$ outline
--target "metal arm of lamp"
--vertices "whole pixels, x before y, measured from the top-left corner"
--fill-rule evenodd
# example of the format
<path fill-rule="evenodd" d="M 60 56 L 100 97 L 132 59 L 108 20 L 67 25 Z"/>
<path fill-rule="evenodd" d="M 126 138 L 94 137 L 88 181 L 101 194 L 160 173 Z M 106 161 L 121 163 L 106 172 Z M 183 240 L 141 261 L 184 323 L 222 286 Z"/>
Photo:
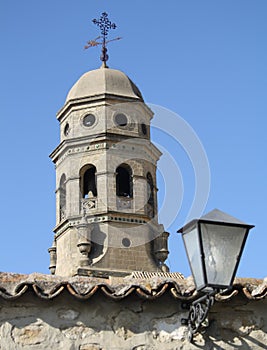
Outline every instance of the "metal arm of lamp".
<path fill-rule="evenodd" d="M 207 328 L 209 323 L 207 318 L 209 310 L 214 303 L 215 299 L 215 294 L 224 292 L 230 289 L 233 283 L 239 263 L 249 231 L 249 230 L 255 226 L 246 224 L 235 218 L 219 210 L 215 209 L 199 219 L 194 220 L 187 224 L 178 231 L 182 235 L 187 255 L 197 291 L 205 294 L 191 303 L 190 307 L 188 319 L 183 319 L 182 323 L 188 326 L 188 338 L 191 343 L 195 333 L 202 332 Z"/>

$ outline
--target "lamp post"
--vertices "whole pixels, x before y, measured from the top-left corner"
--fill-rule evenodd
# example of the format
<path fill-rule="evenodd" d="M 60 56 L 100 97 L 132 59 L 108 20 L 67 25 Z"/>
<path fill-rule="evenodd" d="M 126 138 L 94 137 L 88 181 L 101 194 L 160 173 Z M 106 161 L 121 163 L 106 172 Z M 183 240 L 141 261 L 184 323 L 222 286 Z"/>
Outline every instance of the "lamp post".
<path fill-rule="evenodd" d="M 188 327 L 188 336 L 190 341 L 192 341 L 193 335 L 208 325 L 207 318 L 208 311 L 213 304 L 215 294 L 229 289 L 233 282 L 244 247 L 249 231 L 249 230 L 255 226 L 246 224 L 235 218 L 217 209 L 215 209 L 199 219 L 191 221 L 178 231 L 182 236 L 196 288 L 203 296 L 190 305 L 189 317 L 187 321 Z"/>

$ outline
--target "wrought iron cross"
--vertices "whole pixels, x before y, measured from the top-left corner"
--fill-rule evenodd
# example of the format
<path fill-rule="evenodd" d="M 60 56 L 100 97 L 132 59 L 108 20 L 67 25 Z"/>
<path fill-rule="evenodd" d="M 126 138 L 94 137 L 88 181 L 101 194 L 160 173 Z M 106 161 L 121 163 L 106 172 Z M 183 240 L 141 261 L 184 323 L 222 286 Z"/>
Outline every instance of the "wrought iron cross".
<path fill-rule="evenodd" d="M 108 18 L 108 14 L 104 11 L 101 16 L 98 20 L 93 18 L 92 22 L 98 26 L 99 26 L 102 35 L 93 40 L 88 41 L 86 47 L 85 45 L 85 49 L 102 44 L 102 52 L 100 58 L 106 68 L 106 63 L 108 59 L 107 50 L 107 44 L 108 42 L 121 39 L 120 37 L 111 40 L 107 40 L 108 33 L 110 29 L 114 29 L 116 28 L 116 24 L 111 22 Z M 98 42 L 97 39 L 102 39 L 102 42 Z"/>
<path fill-rule="evenodd" d="M 103 12 L 99 20 L 95 19 L 92 20 L 93 23 L 100 27 L 101 33 L 103 37 L 103 41 L 106 41 L 106 38 L 110 29 L 114 29 L 116 28 L 116 24 L 111 22 L 108 18 L 108 14 L 105 12 Z"/>

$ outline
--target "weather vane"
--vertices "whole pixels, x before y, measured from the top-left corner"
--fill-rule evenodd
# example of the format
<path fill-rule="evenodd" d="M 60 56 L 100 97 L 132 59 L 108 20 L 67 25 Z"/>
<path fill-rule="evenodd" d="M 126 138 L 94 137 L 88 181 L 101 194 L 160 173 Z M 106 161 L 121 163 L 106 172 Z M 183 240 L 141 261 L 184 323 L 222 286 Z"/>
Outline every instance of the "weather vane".
<path fill-rule="evenodd" d="M 110 29 L 114 29 L 116 28 L 116 24 L 111 22 L 108 18 L 108 14 L 105 12 L 103 12 L 99 20 L 93 18 L 92 22 L 97 25 L 100 29 L 101 31 L 101 35 L 94 39 L 88 41 L 84 48 L 87 49 L 95 46 L 102 45 L 102 52 L 100 58 L 103 63 L 103 67 L 107 67 L 106 63 L 109 57 L 107 53 L 107 44 L 112 41 L 118 40 L 122 39 L 119 37 L 109 40 L 107 40 L 108 33 Z M 97 40 L 102 40 L 103 41 L 99 41 Z"/>

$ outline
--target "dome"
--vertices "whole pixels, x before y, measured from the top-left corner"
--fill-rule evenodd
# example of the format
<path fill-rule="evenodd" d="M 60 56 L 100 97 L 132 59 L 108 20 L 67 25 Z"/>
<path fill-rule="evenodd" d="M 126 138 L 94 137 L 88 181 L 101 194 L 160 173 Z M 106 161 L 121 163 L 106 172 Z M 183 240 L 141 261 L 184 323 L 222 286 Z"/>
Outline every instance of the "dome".
<path fill-rule="evenodd" d="M 141 93 L 137 87 L 129 78 L 129 77 L 122 72 L 121 71 L 108 68 L 101 67 L 101 68 L 94 70 L 86 72 L 73 86 L 70 90 L 66 98 L 66 102 L 73 100 L 80 99 L 93 96 L 97 96 L 105 94 L 122 97 L 134 99 L 143 101 Z"/>

